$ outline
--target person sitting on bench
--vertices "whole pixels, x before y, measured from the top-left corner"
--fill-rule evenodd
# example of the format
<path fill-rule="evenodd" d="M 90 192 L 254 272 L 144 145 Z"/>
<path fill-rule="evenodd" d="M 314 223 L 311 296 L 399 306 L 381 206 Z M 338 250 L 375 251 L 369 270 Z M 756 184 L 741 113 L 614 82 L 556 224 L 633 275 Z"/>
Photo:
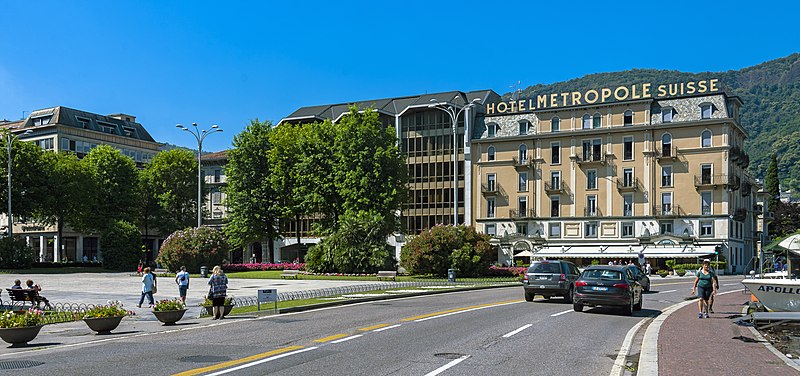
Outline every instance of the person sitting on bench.
<path fill-rule="evenodd" d="M 14 281 L 14 285 L 10 288 L 13 289 L 22 289 L 21 285 L 21 281 L 18 279 Z"/>
<path fill-rule="evenodd" d="M 52 307 L 47 299 L 39 294 L 41 288 L 38 284 L 34 284 L 34 282 L 30 279 L 26 281 L 27 288 L 31 291 L 34 298 L 37 304 L 37 309 L 41 303 L 45 303 L 45 307 L 48 309 L 52 309 Z"/>

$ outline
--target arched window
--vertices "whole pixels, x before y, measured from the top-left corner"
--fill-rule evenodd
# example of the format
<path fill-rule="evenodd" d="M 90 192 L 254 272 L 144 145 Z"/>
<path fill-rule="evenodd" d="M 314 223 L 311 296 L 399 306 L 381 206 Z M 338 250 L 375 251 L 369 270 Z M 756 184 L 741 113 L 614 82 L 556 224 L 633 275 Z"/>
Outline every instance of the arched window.
<path fill-rule="evenodd" d="M 710 130 L 704 130 L 701 135 L 701 146 L 705 148 L 706 147 L 711 147 L 712 145 L 712 134 Z"/>
<path fill-rule="evenodd" d="M 593 117 L 593 128 L 601 128 L 602 122 L 602 115 L 598 112 L 599 113 L 595 113 Z"/>
<path fill-rule="evenodd" d="M 518 153 L 518 160 L 523 164 L 527 162 L 527 145 L 523 144 L 519 146 Z"/>
<path fill-rule="evenodd" d="M 551 119 L 551 132 L 559 132 L 560 130 L 560 119 L 556 116 Z"/>
<path fill-rule="evenodd" d="M 661 155 L 665 157 L 669 157 L 672 156 L 672 147 L 671 143 L 672 139 L 671 135 L 667 133 L 665 133 L 662 137 L 661 142 L 662 150 L 662 154 Z"/>
<path fill-rule="evenodd" d="M 493 146 L 489 146 L 489 147 L 487 151 L 487 160 L 490 161 L 494 161 L 495 159 L 495 149 Z"/>
<path fill-rule="evenodd" d="M 633 114 L 631 110 L 626 110 L 624 113 L 624 124 L 625 126 L 632 125 L 633 123 Z"/>
<path fill-rule="evenodd" d="M 489 124 L 488 125 L 488 134 L 487 136 L 491 138 L 496 136 L 499 130 L 499 126 L 495 123 L 491 123 Z"/>
<path fill-rule="evenodd" d="M 582 128 L 585 129 L 591 129 L 592 124 L 591 117 L 589 114 L 585 114 L 582 118 Z"/>

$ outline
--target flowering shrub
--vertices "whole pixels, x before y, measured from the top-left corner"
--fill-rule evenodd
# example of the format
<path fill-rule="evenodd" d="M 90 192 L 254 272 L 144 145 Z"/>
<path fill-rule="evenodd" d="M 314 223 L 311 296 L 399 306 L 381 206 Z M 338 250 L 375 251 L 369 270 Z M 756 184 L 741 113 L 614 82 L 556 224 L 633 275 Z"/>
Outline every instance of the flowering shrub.
<path fill-rule="evenodd" d="M 401 252 L 400 265 L 413 274 L 431 274 L 437 276 L 446 276 L 449 268 L 458 269 L 458 275 L 468 277 L 483 275 L 487 270 L 492 260 L 495 256 L 494 249 L 489 243 L 489 236 L 477 233 L 473 227 L 467 226 L 437 225 L 413 237 L 404 247 Z"/>
<path fill-rule="evenodd" d="M 235 305 L 233 298 L 233 296 L 226 296 L 223 305 Z M 204 301 L 201 305 L 203 307 L 211 307 L 214 305 L 213 304 L 212 300 L 211 300 L 206 297 Z"/>
<path fill-rule="evenodd" d="M 43 311 L 34 308 L 28 309 L 30 310 L 20 312 L 8 311 L 0 315 L 0 328 L 16 328 L 34 326 L 40 325 L 43 320 Z"/>
<path fill-rule="evenodd" d="M 172 300 L 166 299 L 157 301 L 154 308 L 154 311 L 163 311 L 182 310 L 186 308 L 183 302 L 176 298 Z"/>
<path fill-rule="evenodd" d="M 305 267 L 305 263 L 247 263 L 245 264 L 227 264 L 224 268 L 226 272 L 254 271 L 277 270 L 301 270 Z"/>
<path fill-rule="evenodd" d="M 228 253 L 229 247 L 225 237 L 221 231 L 208 227 L 199 227 L 176 231 L 167 237 L 161 247 L 156 261 L 170 270 L 177 270 L 182 266 L 186 266 L 188 270 L 198 270 L 201 265 L 209 266 L 209 269 L 215 265 L 222 265 L 224 260 Z"/>
<path fill-rule="evenodd" d="M 503 277 L 523 277 L 527 269 L 526 267 L 506 267 L 490 266 L 486 276 Z"/>
<path fill-rule="evenodd" d="M 87 310 L 83 318 L 85 319 L 94 318 L 104 318 L 124 316 L 136 314 L 132 311 L 126 310 L 122 308 L 123 304 L 119 301 L 108 301 L 106 305 L 99 305 Z"/>

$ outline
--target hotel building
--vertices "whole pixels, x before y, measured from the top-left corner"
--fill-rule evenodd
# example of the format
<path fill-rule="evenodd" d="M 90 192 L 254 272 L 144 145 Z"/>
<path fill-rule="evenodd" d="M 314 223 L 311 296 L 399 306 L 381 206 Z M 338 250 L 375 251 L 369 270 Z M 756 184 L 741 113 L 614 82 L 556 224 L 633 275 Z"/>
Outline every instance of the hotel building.
<path fill-rule="evenodd" d="M 747 134 L 739 122 L 740 99 L 720 91 L 701 94 L 643 98 L 602 103 L 550 106 L 525 111 L 523 105 L 490 107 L 472 136 L 472 190 L 473 223 L 478 230 L 493 236 L 498 247 L 498 260 L 508 262 L 519 256 L 573 259 L 581 264 L 644 257 L 656 264 L 663 264 L 663 259 L 683 259 L 677 263 L 693 263 L 698 258 L 715 258 L 715 250 L 727 261 L 726 272 L 741 272 L 752 258 L 757 237 L 756 183 L 746 171 L 750 158 L 742 151 Z"/>
<path fill-rule="evenodd" d="M 0 128 L 7 130 L 18 136 L 20 140 L 34 143 L 45 150 L 74 152 L 81 159 L 92 149 L 99 145 L 110 145 L 135 161 L 140 168 L 150 161 L 159 151 L 159 145 L 141 124 L 137 123 L 134 116 L 123 114 L 102 115 L 60 106 L 32 111 L 26 118 L 18 121 L 0 121 Z M 38 261 L 81 261 L 85 255 L 88 260 L 103 259 L 97 235 L 78 233 L 66 225 L 63 232 L 63 239 L 58 239 L 57 227 L 34 223 L 27 223 L 24 219 L 14 218 L 13 229 L 14 236 L 24 236 L 31 247 L 38 252 Z M 158 242 L 150 238 L 151 243 L 147 250 L 156 251 Z M 7 223 L 6 215 L 1 215 L 0 222 Z"/>

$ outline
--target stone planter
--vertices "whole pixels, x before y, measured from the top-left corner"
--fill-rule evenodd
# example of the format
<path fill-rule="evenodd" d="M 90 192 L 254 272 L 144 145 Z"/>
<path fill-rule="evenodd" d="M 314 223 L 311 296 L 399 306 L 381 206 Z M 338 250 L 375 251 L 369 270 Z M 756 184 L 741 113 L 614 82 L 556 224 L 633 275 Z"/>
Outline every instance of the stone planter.
<path fill-rule="evenodd" d="M 35 326 L 14 328 L 0 328 L 0 338 L 6 342 L 12 344 L 12 346 L 25 344 L 33 340 L 38 334 L 43 325 L 39 325 Z"/>
<path fill-rule="evenodd" d="M 187 309 L 182 310 L 158 311 L 152 311 L 156 318 L 165 325 L 173 325 L 182 318 Z"/>
<path fill-rule="evenodd" d="M 117 328 L 124 316 L 117 316 L 119 317 L 97 318 L 87 318 L 83 319 L 90 329 L 94 331 L 98 334 L 110 334 L 111 331 Z"/>
<path fill-rule="evenodd" d="M 222 307 L 224 307 L 224 311 L 223 316 L 226 316 L 232 311 L 233 305 L 226 305 Z M 204 308 L 210 317 L 211 316 L 213 315 L 212 306 L 204 306 Z"/>

